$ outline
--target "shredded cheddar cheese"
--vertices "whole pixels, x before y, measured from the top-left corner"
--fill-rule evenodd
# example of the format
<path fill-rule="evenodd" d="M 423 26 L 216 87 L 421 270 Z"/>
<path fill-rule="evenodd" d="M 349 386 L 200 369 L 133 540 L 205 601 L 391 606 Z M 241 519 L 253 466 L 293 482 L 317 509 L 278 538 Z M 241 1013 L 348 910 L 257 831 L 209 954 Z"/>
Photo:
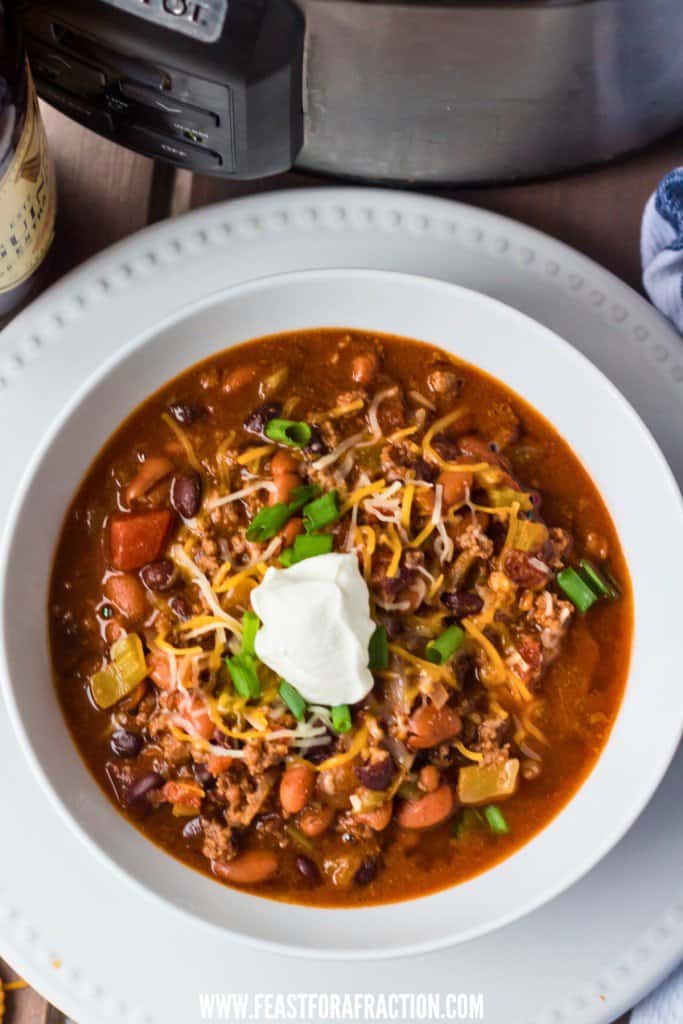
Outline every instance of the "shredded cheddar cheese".
<path fill-rule="evenodd" d="M 318 771 L 327 771 L 338 767 L 354 759 L 363 749 L 367 741 L 368 730 L 364 723 L 356 732 L 348 749 L 342 753 L 333 756 L 323 761 L 320 765 L 316 766 Z"/>
<path fill-rule="evenodd" d="M 347 497 L 340 510 L 340 515 L 342 516 L 362 500 L 383 490 L 385 486 L 385 480 L 382 478 L 372 483 L 356 489 Z"/>
<path fill-rule="evenodd" d="M 390 524 L 380 538 L 382 542 L 391 548 L 392 552 L 392 558 L 387 568 L 386 573 L 389 578 L 394 578 L 397 574 L 403 549 L 400 540 L 392 523 Z"/>
<path fill-rule="evenodd" d="M 474 762 L 480 762 L 483 760 L 483 756 L 480 752 L 474 751 L 468 748 L 460 741 L 456 739 L 453 742 L 453 746 L 465 757 Z"/>
<path fill-rule="evenodd" d="M 268 444 L 248 449 L 236 458 L 237 463 L 242 466 L 247 466 L 256 461 L 260 461 L 261 459 L 275 451 L 276 445 L 272 444 Z"/>
<path fill-rule="evenodd" d="M 176 436 L 186 453 L 188 460 L 193 468 L 198 472 L 202 472 L 202 467 L 197 457 L 193 447 L 186 433 L 174 419 L 166 412 L 161 414 L 161 418 Z"/>
<path fill-rule="evenodd" d="M 401 509 L 400 520 L 403 527 L 407 530 L 410 526 L 412 504 L 415 492 L 415 487 L 412 483 L 405 487 Z"/>

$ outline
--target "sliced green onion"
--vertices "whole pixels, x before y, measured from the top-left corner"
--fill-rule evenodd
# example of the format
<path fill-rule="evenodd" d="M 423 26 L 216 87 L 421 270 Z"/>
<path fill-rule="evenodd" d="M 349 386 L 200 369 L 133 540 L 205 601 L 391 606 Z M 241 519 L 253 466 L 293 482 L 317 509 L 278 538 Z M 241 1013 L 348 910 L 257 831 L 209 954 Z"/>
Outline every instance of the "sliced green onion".
<path fill-rule="evenodd" d="M 331 490 L 305 506 L 303 510 L 303 518 L 306 531 L 311 533 L 335 522 L 339 519 L 340 513 L 338 491 Z"/>
<path fill-rule="evenodd" d="M 293 547 L 284 550 L 279 558 L 280 563 L 286 567 L 317 555 L 330 553 L 333 548 L 334 538 L 330 535 L 303 534 L 296 537 Z"/>
<path fill-rule="evenodd" d="M 242 621 L 242 630 L 243 628 L 241 654 L 255 655 L 255 638 L 260 626 L 260 621 L 257 616 L 253 611 L 247 610 L 244 614 Z"/>
<path fill-rule="evenodd" d="M 315 844 L 290 822 L 285 825 L 285 830 L 294 844 L 302 849 L 307 853 L 312 854 L 315 852 Z"/>
<path fill-rule="evenodd" d="M 298 721 L 303 720 L 307 708 L 307 704 L 296 688 L 286 681 L 281 679 L 278 694 Z"/>
<path fill-rule="evenodd" d="M 467 834 L 474 830 L 483 823 L 483 818 L 481 812 L 475 808 L 461 808 L 455 819 L 453 830 L 453 836 L 457 839 L 461 839 Z"/>
<path fill-rule="evenodd" d="M 288 505 L 281 501 L 271 506 L 264 506 L 256 515 L 251 522 L 246 533 L 247 540 L 261 542 L 271 539 L 282 529 L 290 517 L 291 513 Z"/>
<path fill-rule="evenodd" d="M 310 441 L 312 434 L 311 426 L 302 421 L 296 421 L 274 418 L 267 423 L 264 432 L 266 437 L 275 442 L 281 443 L 294 448 L 302 448 Z"/>
<path fill-rule="evenodd" d="M 290 492 L 290 499 L 288 507 L 292 514 L 298 511 L 309 502 L 321 493 L 321 488 L 316 484 L 302 484 Z"/>
<path fill-rule="evenodd" d="M 247 699 L 257 699 L 261 694 L 261 688 L 256 667 L 256 660 L 252 654 L 239 654 L 226 659 L 226 664 L 236 691 L 239 695 Z"/>
<path fill-rule="evenodd" d="M 504 835 L 509 833 L 509 827 L 505 818 L 500 810 L 497 806 L 492 804 L 483 809 L 484 816 L 492 832 L 497 835 Z"/>
<path fill-rule="evenodd" d="M 287 568 L 294 564 L 294 548 L 290 547 L 283 550 L 279 556 L 278 560 L 283 567 Z"/>
<path fill-rule="evenodd" d="M 557 574 L 557 583 L 569 599 L 581 613 L 585 613 L 597 600 L 597 595 L 573 567 L 567 567 Z"/>
<path fill-rule="evenodd" d="M 386 629 L 382 626 L 377 626 L 369 641 L 369 667 L 371 671 L 380 671 L 385 670 L 388 666 L 389 660 L 388 641 Z"/>
<path fill-rule="evenodd" d="M 620 596 L 620 591 L 614 582 L 607 574 L 603 574 L 594 564 L 587 559 L 583 559 L 580 563 L 580 573 L 593 591 L 600 597 L 614 599 Z"/>
<path fill-rule="evenodd" d="M 459 625 L 452 625 L 445 630 L 440 636 L 429 642 L 426 646 L 426 656 L 429 661 L 436 664 L 444 664 L 462 645 L 465 635 L 464 631 Z"/>
<path fill-rule="evenodd" d="M 341 705 L 333 706 L 331 710 L 332 718 L 332 724 L 335 731 L 339 734 L 343 734 L 349 731 L 352 725 L 351 714 L 350 709 L 348 705 L 343 704 Z"/>

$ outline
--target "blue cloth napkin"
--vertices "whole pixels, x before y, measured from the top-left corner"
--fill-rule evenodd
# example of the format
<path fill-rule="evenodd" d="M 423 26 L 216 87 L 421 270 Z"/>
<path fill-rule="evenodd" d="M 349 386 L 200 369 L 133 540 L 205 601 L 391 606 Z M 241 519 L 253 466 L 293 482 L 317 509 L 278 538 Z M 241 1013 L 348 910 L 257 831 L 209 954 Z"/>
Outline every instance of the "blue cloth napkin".
<path fill-rule="evenodd" d="M 642 222 L 641 249 L 644 288 L 655 306 L 683 333 L 683 168 L 677 168 L 665 177 L 646 204 Z"/>
<path fill-rule="evenodd" d="M 677 168 L 665 177 L 647 203 L 643 215 L 641 237 L 641 252 L 644 288 L 655 306 L 683 333 L 683 168 Z M 683 1024 L 683 965 L 633 1011 L 630 1024 Z"/>

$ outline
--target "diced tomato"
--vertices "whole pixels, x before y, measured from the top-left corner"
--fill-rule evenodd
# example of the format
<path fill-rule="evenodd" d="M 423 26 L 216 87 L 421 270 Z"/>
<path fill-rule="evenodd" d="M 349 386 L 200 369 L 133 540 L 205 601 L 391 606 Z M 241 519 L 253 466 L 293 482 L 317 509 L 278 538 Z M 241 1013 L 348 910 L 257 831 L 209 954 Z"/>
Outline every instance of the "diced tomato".
<path fill-rule="evenodd" d="M 110 540 L 111 562 L 114 568 L 126 572 L 138 569 L 150 562 L 156 561 L 162 554 L 173 522 L 173 514 L 170 510 L 162 509 L 137 513 L 116 515 L 112 517 L 110 524 Z"/>
<path fill-rule="evenodd" d="M 178 705 L 178 709 L 180 714 L 191 721 L 197 733 L 204 739 L 209 739 L 213 734 L 215 727 L 210 717 L 204 700 L 198 695 L 187 694 L 183 695 Z"/>
<path fill-rule="evenodd" d="M 217 777 L 229 768 L 234 762 L 234 758 L 224 755 L 211 754 L 207 760 L 207 769 L 213 776 Z"/>
<path fill-rule="evenodd" d="M 204 795 L 202 788 L 197 783 L 178 781 L 167 781 L 162 790 L 162 794 L 165 800 L 173 804 L 178 804 L 185 808 L 200 809 Z"/>

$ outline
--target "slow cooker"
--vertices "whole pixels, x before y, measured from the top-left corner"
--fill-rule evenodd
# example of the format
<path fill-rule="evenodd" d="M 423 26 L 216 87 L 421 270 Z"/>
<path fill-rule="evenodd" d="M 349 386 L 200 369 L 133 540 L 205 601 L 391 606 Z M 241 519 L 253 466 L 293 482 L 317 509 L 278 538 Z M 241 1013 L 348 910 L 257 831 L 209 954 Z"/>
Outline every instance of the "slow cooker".
<path fill-rule="evenodd" d="M 128 147 L 192 170 L 239 179 L 263 177 L 295 166 L 329 174 L 397 183 L 453 183 L 501 181 L 544 175 L 612 158 L 669 131 L 683 120 L 683 5 L 680 0 L 501 0 L 387 3 L 357 0 L 85 0 L 22 0 L 22 9 L 28 50 L 40 95 L 72 118 Z"/>

